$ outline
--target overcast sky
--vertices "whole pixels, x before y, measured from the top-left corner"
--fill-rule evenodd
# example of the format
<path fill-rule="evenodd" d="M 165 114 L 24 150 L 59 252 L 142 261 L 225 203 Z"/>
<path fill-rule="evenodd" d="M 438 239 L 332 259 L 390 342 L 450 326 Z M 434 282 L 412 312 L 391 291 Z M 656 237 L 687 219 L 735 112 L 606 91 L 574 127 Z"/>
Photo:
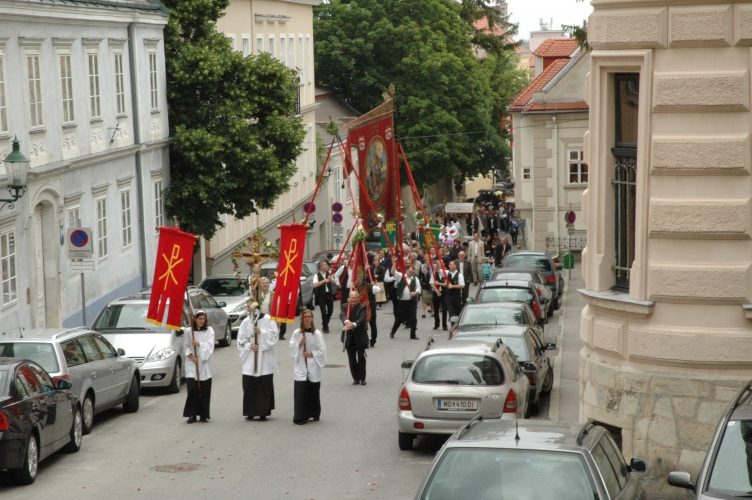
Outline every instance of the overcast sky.
<path fill-rule="evenodd" d="M 507 0 L 511 22 L 519 24 L 518 35 L 520 39 L 528 39 L 531 31 L 539 29 L 540 24 L 539 19 L 543 18 L 546 23 L 550 23 L 553 18 L 553 29 L 560 29 L 561 24 L 572 25 L 581 25 L 583 20 L 587 19 L 592 10 L 589 0 L 578 2 L 574 0 Z"/>

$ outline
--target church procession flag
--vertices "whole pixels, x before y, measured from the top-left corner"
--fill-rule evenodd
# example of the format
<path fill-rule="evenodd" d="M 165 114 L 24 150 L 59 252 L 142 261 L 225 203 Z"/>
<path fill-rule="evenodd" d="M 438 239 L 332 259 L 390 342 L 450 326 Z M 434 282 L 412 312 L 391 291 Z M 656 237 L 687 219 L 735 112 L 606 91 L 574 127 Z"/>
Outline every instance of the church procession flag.
<path fill-rule="evenodd" d="M 272 302 L 270 306 L 270 315 L 274 321 L 288 323 L 294 322 L 299 292 L 307 228 L 307 224 L 291 224 L 280 226 L 280 252 L 277 270 L 277 278 Z"/>
<path fill-rule="evenodd" d="M 187 283 L 192 263 L 195 236 L 172 227 L 159 227 L 159 240 L 152 284 L 152 289 L 147 314 L 147 321 L 161 326 L 165 324 L 171 329 L 181 329 L 181 321 Z M 166 321 L 164 312 L 168 309 Z"/>

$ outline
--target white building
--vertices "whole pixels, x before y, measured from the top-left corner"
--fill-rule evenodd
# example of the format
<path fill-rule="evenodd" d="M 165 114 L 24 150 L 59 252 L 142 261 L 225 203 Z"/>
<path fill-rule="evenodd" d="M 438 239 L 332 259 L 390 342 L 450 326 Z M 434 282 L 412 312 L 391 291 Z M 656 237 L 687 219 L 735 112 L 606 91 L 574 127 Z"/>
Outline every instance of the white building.
<path fill-rule="evenodd" d="M 71 326 L 82 324 L 81 282 L 79 272 L 71 270 L 65 241 L 70 227 L 90 227 L 93 231 L 93 271 L 84 273 L 88 323 L 110 299 L 139 289 L 150 281 L 158 238 L 154 227 L 163 224 L 162 191 L 168 181 L 168 125 L 164 65 L 163 30 L 169 14 L 159 2 L 148 0 L 120 0 L 103 3 L 72 0 L 63 3 L 50 0 L 0 0 L 0 159 L 9 153 L 13 137 L 18 136 L 22 151 L 31 161 L 27 193 L 12 207 L 0 208 L 0 265 L 2 280 L 0 316 L 4 329 Z"/>

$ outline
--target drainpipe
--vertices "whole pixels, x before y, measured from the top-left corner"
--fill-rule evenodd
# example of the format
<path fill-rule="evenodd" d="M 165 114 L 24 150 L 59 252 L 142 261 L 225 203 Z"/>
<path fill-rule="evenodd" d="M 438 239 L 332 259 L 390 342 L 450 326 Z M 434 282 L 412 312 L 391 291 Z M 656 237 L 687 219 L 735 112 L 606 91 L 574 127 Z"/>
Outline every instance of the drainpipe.
<path fill-rule="evenodd" d="M 554 208 L 555 235 L 554 236 L 558 246 L 560 241 L 560 239 L 559 197 L 560 183 L 559 174 L 559 144 L 558 123 L 556 114 L 553 114 L 552 119 L 554 130 L 553 132 L 554 150 L 553 156 L 554 160 L 553 170 L 554 176 L 554 188 L 553 192 Z M 558 247 L 557 248 L 557 253 L 559 253 Z"/>
<path fill-rule="evenodd" d="M 143 146 L 136 151 L 135 158 L 136 193 L 138 205 L 138 210 L 137 219 L 139 234 L 139 248 L 141 283 L 142 289 L 148 285 L 147 279 L 145 231 L 144 217 L 143 213 L 144 207 L 144 199 L 142 183 L 142 152 L 145 146 L 141 141 L 141 131 L 139 109 L 140 111 L 136 64 L 135 31 L 135 23 L 128 24 L 128 41 L 131 95 L 133 123 L 133 134 L 135 143 Z"/>

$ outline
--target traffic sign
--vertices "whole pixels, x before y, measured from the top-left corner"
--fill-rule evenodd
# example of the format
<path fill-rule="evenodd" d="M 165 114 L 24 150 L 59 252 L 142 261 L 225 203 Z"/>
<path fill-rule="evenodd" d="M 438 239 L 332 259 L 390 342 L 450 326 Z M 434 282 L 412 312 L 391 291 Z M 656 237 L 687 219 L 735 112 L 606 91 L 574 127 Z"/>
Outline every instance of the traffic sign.
<path fill-rule="evenodd" d="M 565 214 L 564 218 L 566 223 L 569 224 L 574 224 L 576 219 L 576 213 L 572 210 L 568 210 Z"/>
<path fill-rule="evenodd" d="M 69 259 L 91 259 L 93 255 L 93 242 L 92 233 L 90 228 L 73 228 L 69 230 L 68 237 L 68 253 Z"/>

